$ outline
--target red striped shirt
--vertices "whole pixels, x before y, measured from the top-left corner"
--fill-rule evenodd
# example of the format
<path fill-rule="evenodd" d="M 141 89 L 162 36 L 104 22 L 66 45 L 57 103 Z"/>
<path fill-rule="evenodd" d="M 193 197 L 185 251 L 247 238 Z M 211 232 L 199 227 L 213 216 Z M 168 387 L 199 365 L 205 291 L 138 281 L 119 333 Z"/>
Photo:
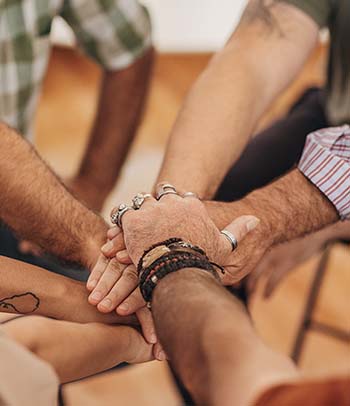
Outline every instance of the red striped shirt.
<path fill-rule="evenodd" d="M 350 218 L 350 125 L 345 125 L 340 127 L 323 129 L 310 134 L 307 139 L 303 154 L 299 164 L 299 168 L 303 173 L 334 205 L 338 211 L 340 216 L 344 220 Z"/>

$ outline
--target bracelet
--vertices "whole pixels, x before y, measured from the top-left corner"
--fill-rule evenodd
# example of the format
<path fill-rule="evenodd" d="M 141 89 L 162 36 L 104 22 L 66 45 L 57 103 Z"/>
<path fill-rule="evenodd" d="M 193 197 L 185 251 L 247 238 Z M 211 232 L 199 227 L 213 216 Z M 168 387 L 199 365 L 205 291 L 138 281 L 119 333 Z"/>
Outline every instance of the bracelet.
<path fill-rule="evenodd" d="M 153 245 L 149 249 L 145 250 L 138 264 L 137 270 L 139 275 L 143 269 L 149 267 L 152 263 L 162 256 L 172 251 L 179 250 L 179 249 L 188 251 L 193 252 L 193 251 L 204 256 L 208 259 L 204 251 L 199 247 L 186 242 L 179 238 L 171 238 L 167 240 Z"/>
<path fill-rule="evenodd" d="M 211 273 L 215 278 L 219 278 L 214 266 L 218 266 L 210 262 L 206 254 L 201 248 L 186 242 L 178 238 L 172 238 L 163 242 L 152 245 L 149 249 L 145 251 L 138 264 L 138 269 L 140 289 L 143 297 L 149 305 L 151 301 L 154 288 L 157 286 L 158 282 L 168 274 L 186 268 L 196 268 Z"/>

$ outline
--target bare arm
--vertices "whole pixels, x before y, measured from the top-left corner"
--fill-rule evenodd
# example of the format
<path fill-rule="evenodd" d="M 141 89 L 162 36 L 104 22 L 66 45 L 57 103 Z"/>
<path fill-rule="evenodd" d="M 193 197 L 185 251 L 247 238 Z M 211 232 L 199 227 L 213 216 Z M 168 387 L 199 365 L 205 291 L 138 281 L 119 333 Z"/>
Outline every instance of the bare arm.
<path fill-rule="evenodd" d="M 259 226 L 244 239 L 235 253 L 235 258 L 231 274 L 227 271 L 227 284 L 234 283 L 252 271 L 262 257 L 271 246 L 300 237 L 320 229 L 339 220 L 339 215 L 333 204 L 296 168 L 295 170 L 269 185 L 253 192 L 246 197 L 239 201 L 230 203 L 212 202 L 207 202 L 206 207 L 211 217 L 218 227 L 222 227 L 236 217 L 245 214 L 253 214 L 261 220 Z"/>
<path fill-rule="evenodd" d="M 107 227 L 103 219 L 98 216 L 73 198 L 60 181 L 40 158 L 32 147 L 18 135 L 15 131 L 3 124 L 0 124 L 0 137 L 1 141 L 0 160 L 0 218 L 21 236 L 38 244 L 46 250 L 68 261 L 76 262 L 85 266 L 90 267 L 96 262 L 100 246 L 104 241 Z"/>
<path fill-rule="evenodd" d="M 9 313 L 42 315 L 54 318 L 65 320 L 85 323 L 98 321 L 107 323 L 136 324 L 136 319 L 133 317 L 122 317 L 118 316 L 114 313 L 104 315 L 98 312 L 95 307 L 89 304 L 87 300 L 88 293 L 85 288 L 84 284 L 37 267 L 5 257 L 0 257 L 0 311 Z"/>
<path fill-rule="evenodd" d="M 171 182 L 180 190 L 196 191 L 202 198 L 211 198 L 230 167 L 239 156 L 250 137 L 259 119 L 272 101 L 292 80 L 299 71 L 317 42 L 318 34 L 318 26 L 308 16 L 296 8 L 282 2 L 262 0 L 252 0 L 247 7 L 237 29 L 223 50 L 216 55 L 194 85 L 187 97 L 172 131 L 161 171 L 158 180 Z"/>
<path fill-rule="evenodd" d="M 154 52 L 151 48 L 146 54 L 129 67 L 123 70 L 114 72 L 104 72 L 102 80 L 97 113 L 88 145 L 77 175 L 72 184 L 72 188 L 83 201 L 87 203 L 89 207 L 99 211 L 102 207 L 105 199 L 114 186 L 127 155 L 140 123 L 151 74 L 152 63 L 154 58 Z"/>
<path fill-rule="evenodd" d="M 80 324 L 64 321 L 32 316 L 14 320 L 4 325 L 2 329 L 6 334 L 31 351 L 37 356 L 48 363 L 54 368 L 62 383 L 73 381 L 111 368 L 123 362 L 136 363 L 152 360 L 152 345 L 147 344 L 139 333 L 134 328 L 123 326 L 113 326 L 97 323 Z"/>
<path fill-rule="evenodd" d="M 252 405 L 255 397 L 264 389 L 276 383 L 297 378 L 297 372 L 289 358 L 273 351 L 262 342 L 255 332 L 245 308 L 208 273 L 195 269 L 185 269 L 165 276 L 155 288 L 152 303 L 152 310 L 158 335 L 175 368 L 198 404 L 207 405 Z"/>

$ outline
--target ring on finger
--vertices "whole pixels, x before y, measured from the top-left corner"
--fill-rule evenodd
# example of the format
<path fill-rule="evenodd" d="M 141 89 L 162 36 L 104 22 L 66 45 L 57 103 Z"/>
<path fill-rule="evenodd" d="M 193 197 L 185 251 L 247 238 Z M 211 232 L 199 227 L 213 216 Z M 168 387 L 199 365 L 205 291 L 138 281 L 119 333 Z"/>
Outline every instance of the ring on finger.
<path fill-rule="evenodd" d="M 111 213 L 111 222 L 122 228 L 122 218 L 123 216 L 127 211 L 134 210 L 134 208 L 130 206 L 124 204 L 120 204 L 118 207 L 113 209 Z"/>
<path fill-rule="evenodd" d="M 221 234 L 225 236 L 230 243 L 232 247 L 232 251 L 234 251 L 236 250 L 238 246 L 238 242 L 236 236 L 235 238 L 234 234 L 229 231 L 224 229 L 224 230 L 221 231 Z"/>
<path fill-rule="evenodd" d="M 168 183 L 160 183 L 162 184 L 158 184 L 156 190 L 156 198 L 157 200 L 161 199 L 162 196 L 169 194 L 178 194 L 176 188 L 172 185 Z"/>
<path fill-rule="evenodd" d="M 157 194 L 157 200 L 160 200 L 163 196 L 171 194 L 178 195 L 178 193 L 176 191 L 168 190 L 169 191 L 165 191 L 161 192 L 158 196 Z"/>
<path fill-rule="evenodd" d="M 132 198 L 133 209 L 137 210 L 140 209 L 143 204 L 147 198 L 151 198 L 152 196 L 151 194 L 147 193 L 137 193 L 139 194 L 135 195 L 133 199 Z"/>

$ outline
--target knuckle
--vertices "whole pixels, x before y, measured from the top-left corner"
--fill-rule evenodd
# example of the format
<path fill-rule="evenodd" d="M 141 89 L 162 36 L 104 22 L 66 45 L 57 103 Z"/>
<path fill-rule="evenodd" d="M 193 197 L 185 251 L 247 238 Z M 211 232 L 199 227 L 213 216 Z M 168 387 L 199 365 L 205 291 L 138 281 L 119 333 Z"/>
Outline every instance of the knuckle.
<path fill-rule="evenodd" d="M 125 278 L 129 281 L 136 282 L 138 281 L 138 278 L 135 270 L 133 269 L 126 269 L 126 271 L 124 273 Z"/>

